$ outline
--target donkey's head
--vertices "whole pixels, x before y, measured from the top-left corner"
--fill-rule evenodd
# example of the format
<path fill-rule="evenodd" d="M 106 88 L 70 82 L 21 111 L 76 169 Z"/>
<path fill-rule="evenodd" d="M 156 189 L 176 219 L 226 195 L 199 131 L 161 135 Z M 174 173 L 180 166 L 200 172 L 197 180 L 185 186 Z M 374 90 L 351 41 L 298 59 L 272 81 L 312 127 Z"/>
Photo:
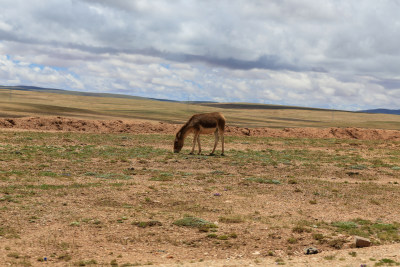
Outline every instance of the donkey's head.
<path fill-rule="evenodd" d="M 181 132 L 178 132 L 176 135 L 176 137 L 174 143 L 174 151 L 175 153 L 179 153 L 181 150 L 184 144 L 184 139 Z"/>

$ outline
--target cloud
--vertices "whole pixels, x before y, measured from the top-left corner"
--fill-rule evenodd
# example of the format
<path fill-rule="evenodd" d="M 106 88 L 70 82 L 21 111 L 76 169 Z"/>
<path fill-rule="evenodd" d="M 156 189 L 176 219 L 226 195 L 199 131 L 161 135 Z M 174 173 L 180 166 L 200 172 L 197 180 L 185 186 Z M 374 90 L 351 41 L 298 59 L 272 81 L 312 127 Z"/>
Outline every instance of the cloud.
<path fill-rule="evenodd" d="M 5 84 L 25 84 L 69 89 L 117 92 L 153 97 L 183 100 L 213 100 L 257 102 L 352 109 L 374 107 L 398 108 L 400 85 L 398 71 L 400 56 L 400 17 L 396 14 L 400 4 L 395 0 L 371 1 L 352 1 L 336 0 L 318 2 L 309 0 L 263 1 L 227 1 L 177 1 L 157 0 L 153 1 L 101 0 L 41 1 L 3 0 L 0 21 L 1 82 Z M 38 70 L 32 66 L 41 66 Z"/>
<path fill-rule="evenodd" d="M 45 66 L 33 64 L 26 62 L 15 60 L 7 56 L 0 56 L 0 79 L 4 84 L 11 85 L 18 85 L 25 84 L 56 88 L 61 84 L 69 88 L 83 89 L 84 87 L 82 83 L 75 77 L 72 74 Z"/>

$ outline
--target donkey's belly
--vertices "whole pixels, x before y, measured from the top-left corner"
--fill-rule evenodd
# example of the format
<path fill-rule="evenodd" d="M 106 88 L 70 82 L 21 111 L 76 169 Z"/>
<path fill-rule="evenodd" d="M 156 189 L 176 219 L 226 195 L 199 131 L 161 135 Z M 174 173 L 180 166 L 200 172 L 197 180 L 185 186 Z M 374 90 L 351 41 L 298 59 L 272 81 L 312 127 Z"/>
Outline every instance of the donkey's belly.
<path fill-rule="evenodd" d="M 216 128 L 215 127 L 211 128 L 200 127 L 200 134 L 211 134 L 215 132 L 216 130 Z"/>

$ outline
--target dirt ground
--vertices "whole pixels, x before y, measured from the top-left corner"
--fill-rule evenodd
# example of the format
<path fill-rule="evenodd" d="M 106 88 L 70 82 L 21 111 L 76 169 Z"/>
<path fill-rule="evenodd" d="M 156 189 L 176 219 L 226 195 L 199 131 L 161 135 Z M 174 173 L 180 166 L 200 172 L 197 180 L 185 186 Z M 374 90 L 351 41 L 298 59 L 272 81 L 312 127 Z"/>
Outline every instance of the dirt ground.
<path fill-rule="evenodd" d="M 0 120 L 0 266 L 128 266 L 149 265 L 172 266 L 377 266 L 400 265 L 400 216 L 399 171 L 400 131 L 352 128 L 296 128 L 284 129 L 227 127 L 227 157 L 188 156 L 186 150 L 179 154 L 171 154 L 171 138 L 181 126 L 159 122 L 137 121 L 95 121 L 56 117 L 48 118 L 32 117 Z M 348 222 L 352 228 L 355 220 L 360 226 L 368 220 L 372 246 L 367 248 L 354 248 L 354 233 L 344 228 L 339 230 L 333 226 L 335 222 Z M 182 227 L 175 222 L 191 216 L 201 218 L 218 227 Z M 318 247 L 320 254 L 303 255 L 306 247 Z M 204 138 L 204 149 L 212 147 L 212 138 Z M 375 232 L 378 227 L 392 227 L 389 232 Z"/>
<path fill-rule="evenodd" d="M 33 130 L 54 131 L 71 131 L 95 133 L 129 133 L 133 134 L 156 133 L 174 134 L 178 131 L 181 125 L 170 124 L 161 122 L 157 122 L 120 120 L 109 121 L 87 120 L 83 120 L 61 117 L 32 117 L 28 118 L 16 118 L 10 119 L 4 118 L 0 118 L 0 128 Z M 321 129 L 315 128 L 289 128 L 283 129 L 261 128 L 248 128 L 232 127 L 228 125 L 226 128 L 226 135 L 231 136 L 275 137 L 310 138 L 329 138 L 350 139 L 373 140 L 400 140 L 400 131 L 394 130 L 371 129 L 353 128 L 325 128 Z"/>

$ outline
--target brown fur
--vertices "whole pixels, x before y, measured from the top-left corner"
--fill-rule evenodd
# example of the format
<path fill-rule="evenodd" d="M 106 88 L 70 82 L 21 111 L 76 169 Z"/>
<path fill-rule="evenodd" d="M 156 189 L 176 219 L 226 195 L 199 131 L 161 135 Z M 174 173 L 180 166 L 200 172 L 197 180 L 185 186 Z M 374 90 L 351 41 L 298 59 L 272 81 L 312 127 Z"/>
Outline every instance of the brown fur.
<path fill-rule="evenodd" d="M 189 134 L 193 132 L 194 134 L 193 146 L 190 154 L 193 154 L 195 147 L 197 141 L 199 150 L 198 154 L 202 153 L 201 152 L 201 148 L 199 136 L 201 134 L 209 134 L 214 133 L 215 139 L 214 147 L 210 155 L 214 154 L 219 138 L 221 136 L 222 150 L 221 155 L 224 155 L 224 137 L 225 125 L 226 121 L 224 116 L 218 112 L 213 113 L 195 114 L 187 121 L 177 133 L 174 143 L 174 152 L 179 153 L 182 148 L 184 144 L 184 140 L 187 136 Z"/>

